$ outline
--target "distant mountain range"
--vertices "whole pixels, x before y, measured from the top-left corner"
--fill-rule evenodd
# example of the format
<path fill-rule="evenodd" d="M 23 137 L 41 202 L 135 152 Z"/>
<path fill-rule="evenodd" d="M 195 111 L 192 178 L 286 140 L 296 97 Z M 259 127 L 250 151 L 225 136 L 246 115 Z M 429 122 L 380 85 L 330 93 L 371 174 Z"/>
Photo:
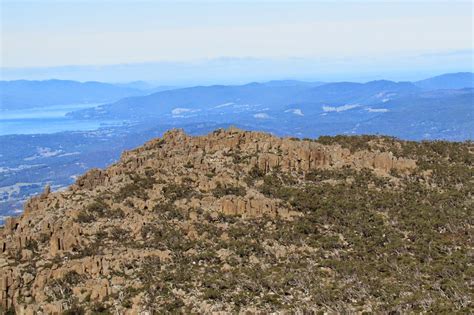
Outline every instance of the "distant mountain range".
<path fill-rule="evenodd" d="M 129 97 L 116 102 L 93 109 L 84 110 L 72 113 L 74 117 L 92 118 L 105 117 L 119 119 L 125 118 L 138 120 L 156 118 L 191 116 L 201 115 L 202 111 L 212 115 L 233 114 L 249 112 L 284 110 L 291 106 L 304 107 L 308 110 L 314 111 L 323 107 L 338 106 L 361 103 L 367 105 L 383 102 L 395 97 L 399 97 L 421 92 L 420 88 L 410 82 L 374 81 L 363 84 L 359 83 L 344 82 L 323 84 L 318 82 L 313 84 L 307 82 L 291 81 L 274 81 L 267 83 L 254 83 L 238 86 L 202 86 L 166 91 L 139 97 Z"/>
<path fill-rule="evenodd" d="M 429 90 L 440 89 L 453 89 L 470 88 L 474 88 L 474 73 L 468 72 L 461 72 L 459 73 L 454 73 L 446 74 L 438 76 L 415 82 L 418 87 Z"/>
<path fill-rule="evenodd" d="M 222 95 L 228 98 L 237 95 L 260 94 L 260 98 L 268 98 L 279 99 L 284 103 L 286 97 L 293 96 L 299 101 L 324 102 L 351 101 L 366 100 L 375 89 L 405 92 L 410 91 L 415 92 L 417 87 L 424 90 L 474 88 L 474 74 L 469 72 L 458 73 L 446 74 L 411 83 L 409 82 L 399 83 L 383 80 L 370 82 L 365 84 L 348 82 L 329 83 L 319 82 L 306 82 L 294 80 L 280 80 L 237 86 L 220 86 L 198 87 L 191 89 L 181 89 L 181 91 L 166 95 L 155 96 L 160 100 L 164 100 L 168 97 L 176 98 L 178 93 L 183 100 L 195 93 L 206 98 L 219 99 L 221 93 L 229 93 L 233 95 Z M 157 86 L 145 81 L 135 81 L 127 83 L 78 82 L 73 80 L 54 80 L 36 81 L 23 80 L 7 81 L 0 81 L 0 109 L 17 109 L 55 105 L 61 105 L 77 103 L 100 103 L 113 102 L 127 97 L 140 96 L 172 90 L 179 90 L 175 86 Z M 301 93 L 304 88 L 313 90 Z M 268 96 L 268 92 L 274 94 L 274 96 Z M 216 91 L 217 95 L 209 96 Z M 270 89 L 278 87 L 278 91 Z M 136 100 L 127 100 L 128 103 Z M 282 87 L 286 91 L 281 91 Z"/>
<path fill-rule="evenodd" d="M 268 106 L 272 108 L 278 107 L 282 108 L 286 104 L 292 103 L 298 95 L 301 95 L 314 86 L 318 86 L 319 82 L 313 85 L 309 83 L 292 81 L 289 85 L 284 84 L 280 85 L 275 82 L 265 83 L 254 83 L 238 86 L 226 86 L 222 85 L 193 87 L 160 92 L 141 97 L 128 97 L 117 102 L 86 111 L 74 112 L 73 117 L 91 118 L 106 117 L 126 118 L 136 120 L 155 118 L 165 118 L 186 115 L 194 115 L 198 112 L 211 111 L 215 114 L 242 112 L 257 110 L 263 106 Z"/>
<path fill-rule="evenodd" d="M 18 80 L 14 81 L 0 81 L 0 109 L 4 110 L 21 109 L 37 107 L 60 105 L 84 103 L 98 103 L 111 102 L 129 96 L 135 96 L 147 94 L 146 90 L 139 89 L 127 86 L 119 86 L 112 84 L 97 82 L 85 82 L 83 83 L 75 81 L 57 80 L 37 81 Z"/>
<path fill-rule="evenodd" d="M 129 97 L 110 104 L 69 113 L 72 117 L 86 119 L 124 119 L 134 122 L 154 120 L 158 124 L 163 123 L 179 125 L 199 122 L 230 123 L 253 129 L 266 128 L 278 134 L 297 135 L 311 137 L 327 134 L 342 134 L 379 133 L 410 139 L 440 139 L 459 140 L 471 138 L 471 130 L 474 130 L 474 99 L 472 73 L 458 73 L 444 75 L 415 82 L 397 82 L 382 80 L 364 83 L 342 82 L 332 83 L 289 81 L 273 81 L 265 83 L 253 83 L 237 86 L 203 86 L 165 91 L 143 96 Z"/>
<path fill-rule="evenodd" d="M 144 122 L 177 126 L 202 123 L 221 124 L 235 124 L 250 129 L 263 129 L 277 134 L 316 137 L 320 135 L 374 133 L 385 134 L 410 139 L 437 139 L 460 140 L 472 138 L 474 102 L 474 74 L 469 72 L 445 74 L 415 82 L 397 82 L 381 80 L 364 83 L 344 82 L 327 83 L 286 80 L 240 85 L 219 85 L 182 88 L 158 87 L 143 81 L 118 84 L 54 80 L 42 81 L 0 81 L 0 109 L 6 110 L 76 103 L 107 103 L 101 106 L 70 112 L 68 116 L 77 119 L 89 119 L 125 120 L 135 124 Z"/>
<path fill-rule="evenodd" d="M 137 90 L 144 91 L 148 94 L 164 91 L 169 90 L 176 89 L 179 87 L 169 86 L 157 86 L 151 83 L 144 81 L 132 81 L 134 82 L 120 83 L 116 83 L 113 85 L 120 87 L 128 88 Z"/>

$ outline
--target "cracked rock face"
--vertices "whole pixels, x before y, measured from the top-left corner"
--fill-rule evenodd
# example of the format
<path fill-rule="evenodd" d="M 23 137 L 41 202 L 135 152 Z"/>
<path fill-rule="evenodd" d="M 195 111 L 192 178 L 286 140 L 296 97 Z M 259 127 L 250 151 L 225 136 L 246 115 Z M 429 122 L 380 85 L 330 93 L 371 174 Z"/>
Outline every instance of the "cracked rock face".
<path fill-rule="evenodd" d="M 103 309 L 121 314 L 178 309 L 204 313 L 216 311 L 269 311 L 267 304 L 249 303 L 248 308 L 217 298 L 218 290 L 193 277 L 209 265 L 229 276 L 241 268 L 258 263 L 264 258 L 247 252 L 248 248 L 260 247 L 278 261 L 304 249 L 313 254 L 319 250 L 301 244 L 285 245 L 274 242 L 251 239 L 235 247 L 240 238 L 231 231 L 242 222 L 265 222 L 259 231 L 272 231 L 278 226 L 299 222 L 305 215 L 293 198 L 284 192 L 306 187 L 308 175 L 317 172 L 368 172 L 391 183 L 400 181 L 391 175 L 410 177 L 417 169 L 417 159 L 396 156 L 388 150 L 351 150 L 338 144 L 325 145 L 315 141 L 280 138 L 265 133 L 244 131 L 231 128 L 227 130 L 217 130 L 207 135 L 192 137 L 179 130 L 172 130 L 136 149 L 124 153 L 118 162 L 103 170 L 94 169 L 83 175 L 66 191 L 53 192 L 47 187 L 44 193 L 26 202 L 23 215 L 6 220 L 0 238 L 2 254 L 0 261 L 1 304 L 4 310 L 14 308 L 19 314 L 58 314 L 69 309 L 81 308 L 88 311 Z M 327 179 L 319 185 L 353 185 L 354 178 Z M 287 185 L 279 190 L 272 189 L 272 178 L 276 178 Z M 189 276 L 179 263 L 186 264 L 194 273 Z M 218 243 L 224 246 L 214 252 L 208 249 Z M 168 285 L 174 281 L 188 285 Z M 300 294 L 294 293 L 285 299 L 292 299 Z"/>

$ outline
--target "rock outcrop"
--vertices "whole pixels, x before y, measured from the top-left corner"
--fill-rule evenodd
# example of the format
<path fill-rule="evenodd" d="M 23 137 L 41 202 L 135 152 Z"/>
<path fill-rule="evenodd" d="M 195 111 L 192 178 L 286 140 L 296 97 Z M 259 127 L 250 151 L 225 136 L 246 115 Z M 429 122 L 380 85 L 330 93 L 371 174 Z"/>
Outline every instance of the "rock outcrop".
<path fill-rule="evenodd" d="M 227 241 L 228 217 L 243 219 L 268 218 L 272 220 L 291 220 L 301 215 L 290 203 L 258 190 L 267 174 L 280 173 L 299 178 L 295 185 L 299 185 L 308 173 L 315 170 L 371 170 L 378 176 L 389 178 L 392 171 L 408 175 L 416 169 L 417 164 L 414 159 L 397 157 L 390 152 L 361 150 L 353 153 L 340 145 L 324 145 L 315 141 L 280 138 L 264 133 L 243 131 L 232 128 L 228 130 L 218 130 L 208 135 L 192 137 L 179 130 L 172 130 L 136 149 L 124 153 L 119 161 L 104 170 L 93 169 L 82 176 L 67 190 L 53 193 L 48 186 L 42 194 L 27 201 L 22 216 L 6 219 L 0 238 L 2 253 L 0 260 L 1 305 L 4 310 L 14 308 L 18 314 L 55 314 L 92 301 L 121 314 L 136 314 L 149 309 L 152 290 L 164 290 L 165 284 L 147 282 L 149 263 L 165 272 L 167 263 L 195 255 L 188 251 L 194 241 L 205 240 L 214 230 L 205 231 L 199 221 L 204 219 L 217 224 L 225 231 L 220 237 Z M 207 304 L 188 296 L 185 303 L 192 312 L 205 312 L 211 310 Z M 171 288 L 166 294 L 185 298 L 184 288 Z M 201 264 L 206 258 L 193 259 L 195 264 Z M 173 256 L 173 250 L 179 250 L 181 257 Z M 226 262 L 225 271 L 231 267 Z"/>

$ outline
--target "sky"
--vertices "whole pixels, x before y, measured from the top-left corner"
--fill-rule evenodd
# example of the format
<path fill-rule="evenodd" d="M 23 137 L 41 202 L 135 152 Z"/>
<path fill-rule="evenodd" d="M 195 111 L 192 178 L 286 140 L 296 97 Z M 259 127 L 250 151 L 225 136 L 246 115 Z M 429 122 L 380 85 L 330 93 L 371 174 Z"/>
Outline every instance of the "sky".
<path fill-rule="evenodd" d="M 264 77 L 266 71 L 272 70 L 269 79 L 280 77 L 293 78 L 322 79 L 343 76 L 351 77 L 390 76 L 400 79 L 450 71 L 473 71 L 473 1 L 446 1 L 279 1 L 247 0 L 235 1 L 147 1 L 101 0 L 89 1 L 1 0 L 1 63 L 3 79 L 59 77 L 83 80 L 115 80 L 122 81 L 143 79 L 173 84 L 182 82 L 173 77 L 173 69 L 177 69 L 176 77 L 198 76 L 195 80 L 227 80 L 241 80 Z M 147 73 L 146 68 L 165 72 L 168 80 L 163 75 Z M 231 70 L 241 75 L 230 75 Z M 282 69 L 275 72 L 274 67 Z"/>

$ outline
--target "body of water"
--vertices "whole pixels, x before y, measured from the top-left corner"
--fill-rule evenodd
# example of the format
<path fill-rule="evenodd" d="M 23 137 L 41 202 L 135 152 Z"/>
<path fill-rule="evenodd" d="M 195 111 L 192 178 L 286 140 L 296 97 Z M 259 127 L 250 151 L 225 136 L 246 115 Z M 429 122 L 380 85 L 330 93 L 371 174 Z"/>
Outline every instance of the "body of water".
<path fill-rule="evenodd" d="M 69 117 L 65 117 L 67 113 L 76 110 L 95 107 L 102 104 L 70 104 L 68 105 L 62 105 L 18 110 L 0 111 L 0 135 L 19 134 L 43 134 L 60 132 L 65 131 L 82 131 L 95 130 L 101 127 L 122 125 L 124 121 L 106 120 L 80 120 Z"/>

